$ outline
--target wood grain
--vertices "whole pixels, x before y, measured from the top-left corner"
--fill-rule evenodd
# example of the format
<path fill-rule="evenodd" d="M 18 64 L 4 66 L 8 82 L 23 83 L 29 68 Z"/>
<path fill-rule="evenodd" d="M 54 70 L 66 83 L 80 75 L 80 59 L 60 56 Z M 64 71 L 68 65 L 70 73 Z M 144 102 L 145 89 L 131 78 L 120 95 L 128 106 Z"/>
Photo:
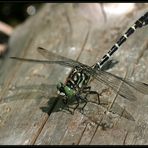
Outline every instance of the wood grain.
<path fill-rule="evenodd" d="M 107 22 L 105 22 L 101 11 L 101 6 L 98 4 L 68 4 L 45 4 L 37 14 L 29 18 L 22 24 L 15 29 L 9 41 L 9 51 L 6 56 L 0 59 L 0 81 L 1 87 L 0 92 L 1 96 L 0 115 L 0 144 L 5 145 L 29 145 L 33 144 L 38 145 L 98 145 L 103 144 L 107 145 L 118 144 L 148 144 L 148 124 L 148 117 L 147 119 L 148 110 L 147 106 L 148 102 L 148 96 L 135 92 L 138 101 L 132 102 L 122 98 L 111 91 L 105 94 L 101 97 L 101 101 L 107 101 L 111 103 L 115 99 L 114 103 L 115 107 L 121 106 L 132 115 L 135 121 L 129 120 L 116 113 L 114 114 L 105 111 L 109 107 L 92 103 L 88 103 L 82 115 L 77 109 L 74 115 L 67 112 L 59 97 L 57 98 L 56 90 L 49 87 L 41 92 L 28 90 L 24 92 L 15 89 L 15 86 L 19 87 L 24 85 L 29 87 L 31 85 L 41 86 L 41 84 L 56 84 L 60 81 L 64 83 L 71 69 L 57 65 L 38 64 L 21 62 L 10 59 L 9 56 L 16 56 L 35 59 L 45 59 L 36 50 L 39 45 L 55 53 L 81 62 L 91 66 L 107 52 L 116 41 L 124 32 L 131 25 L 142 15 L 146 12 L 146 7 L 140 9 L 132 12 L 133 15 L 107 15 Z M 119 63 L 107 71 L 122 77 L 126 77 L 148 83 L 148 71 L 147 67 L 148 61 L 148 39 L 147 41 L 148 27 L 137 30 L 135 34 L 127 41 L 113 57 Z M 96 83 L 94 79 L 90 85 L 99 92 L 107 87 L 100 83 Z M 101 122 L 106 128 L 99 126 Z M 92 8 L 95 8 L 93 13 Z"/>

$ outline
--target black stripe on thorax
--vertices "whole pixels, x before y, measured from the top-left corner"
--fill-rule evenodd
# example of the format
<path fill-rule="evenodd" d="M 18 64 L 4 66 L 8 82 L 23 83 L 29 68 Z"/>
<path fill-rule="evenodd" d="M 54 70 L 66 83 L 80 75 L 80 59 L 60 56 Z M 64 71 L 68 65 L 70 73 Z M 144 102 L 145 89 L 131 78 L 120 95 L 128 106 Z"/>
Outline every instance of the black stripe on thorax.
<path fill-rule="evenodd" d="M 88 82 L 90 77 L 87 73 L 82 70 L 81 71 L 77 71 L 77 69 L 74 69 L 70 74 L 66 82 L 66 85 L 71 88 L 74 89 L 78 89 L 85 85 L 87 85 Z"/>

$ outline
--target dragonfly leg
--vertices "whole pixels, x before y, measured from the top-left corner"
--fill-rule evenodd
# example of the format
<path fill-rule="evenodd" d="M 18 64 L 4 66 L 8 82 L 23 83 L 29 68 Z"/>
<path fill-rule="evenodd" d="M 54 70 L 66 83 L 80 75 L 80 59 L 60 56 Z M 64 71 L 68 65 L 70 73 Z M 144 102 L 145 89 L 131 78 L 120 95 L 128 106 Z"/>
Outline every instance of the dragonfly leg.
<path fill-rule="evenodd" d="M 68 97 L 65 96 L 63 99 L 63 102 L 67 108 L 68 111 L 73 115 L 75 111 L 79 106 L 79 104 L 80 100 L 84 100 L 85 102 L 84 106 L 82 107 L 82 111 L 87 103 L 87 100 L 83 98 L 79 95 L 75 95 L 76 102 L 76 106 L 72 109 L 74 110 L 72 111 L 69 109 L 73 107 L 69 107 L 68 102 Z"/>
<path fill-rule="evenodd" d="M 81 114 L 84 110 L 84 106 L 85 107 L 88 101 L 87 101 L 86 97 L 84 98 L 78 94 L 75 95 L 75 96 L 77 103 L 77 104 L 73 110 L 73 115 L 74 113 L 74 112 L 79 106 L 80 100 L 84 101 L 85 103 L 81 109 L 80 113 L 81 111 Z"/>
<path fill-rule="evenodd" d="M 79 105 L 79 99 L 81 99 L 80 95 L 75 95 L 75 98 L 77 102 L 77 104 L 73 110 L 73 114 L 72 112 L 73 115 L 75 111 L 78 107 Z"/>
<path fill-rule="evenodd" d="M 82 88 L 82 92 L 85 92 L 83 93 L 90 91 L 91 90 L 91 86 L 86 86 Z"/>
<path fill-rule="evenodd" d="M 92 95 L 96 94 L 97 95 L 98 103 L 99 105 L 100 103 L 100 94 L 98 92 L 94 91 L 89 91 L 87 95 L 90 94 L 94 94 Z"/>
<path fill-rule="evenodd" d="M 81 109 L 81 113 L 85 112 L 84 111 L 84 109 L 88 101 L 85 95 L 85 98 L 82 98 L 81 96 L 81 101 L 82 99 L 85 103 Z"/>
<path fill-rule="evenodd" d="M 99 105 L 100 103 L 100 94 L 99 93 L 95 91 L 91 91 L 91 87 L 89 86 L 83 88 L 83 93 L 86 93 L 86 96 L 85 97 L 87 101 L 87 96 L 90 94 L 96 94 L 97 95 L 98 103 Z"/>
<path fill-rule="evenodd" d="M 74 114 L 74 112 L 70 110 L 70 108 L 68 104 L 68 97 L 66 95 L 62 100 L 64 104 L 67 108 L 68 111 L 72 114 Z"/>

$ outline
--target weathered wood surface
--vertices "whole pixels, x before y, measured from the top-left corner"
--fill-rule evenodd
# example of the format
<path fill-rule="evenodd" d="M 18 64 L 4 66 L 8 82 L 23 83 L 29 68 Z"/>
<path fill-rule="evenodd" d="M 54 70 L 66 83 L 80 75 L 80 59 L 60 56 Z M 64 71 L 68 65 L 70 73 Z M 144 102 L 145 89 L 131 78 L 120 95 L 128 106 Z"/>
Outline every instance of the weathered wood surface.
<path fill-rule="evenodd" d="M 35 84 L 39 86 L 42 84 L 55 84 L 59 81 L 64 82 L 70 71 L 70 69 L 57 65 L 48 65 L 20 62 L 9 59 L 10 56 L 18 56 L 37 59 L 45 59 L 36 50 L 38 45 L 58 54 L 74 59 L 86 64 L 91 65 L 95 63 L 97 59 L 101 58 L 120 36 L 131 25 L 142 15 L 147 11 L 145 4 L 142 8 L 123 15 L 107 15 L 107 22 L 104 22 L 103 15 L 99 4 L 46 4 L 36 15 L 30 18 L 24 23 L 16 28 L 11 37 L 9 44 L 9 52 L 5 57 L 0 59 L 0 76 L 1 91 L 0 120 L 0 144 L 19 144 L 24 145 L 33 144 L 37 145 L 44 144 L 55 145 L 70 144 L 91 144 L 148 144 L 148 120 L 147 116 L 148 112 L 148 96 L 135 92 L 138 101 L 132 102 L 117 96 L 115 103 L 121 106 L 132 115 L 135 121 L 129 120 L 116 114 L 105 114 L 105 107 L 91 103 L 88 103 L 84 111 L 85 116 L 77 110 L 74 115 L 72 115 L 59 109 L 64 107 L 61 101 L 56 99 L 56 92 L 52 89 L 46 90 L 46 95 L 40 91 L 34 92 L 29 91 L 25 93 L 9 89 L 13 86 L 20 86 L 24 85 L 28 86 Z M 126 42 L 114 56 L 118 63 L 108 71 L 122 77 L 129 77 L 136 80 L 148 83 L 148 57 L 148 27 L 137 30 L 135 34 Z M 112 92 L 103 97 L 111 102 L 115 99 L 116 95 Z M 92 87 L 100 91 L 103 87 L 101 83 L 92 83 Z M 104 130 L 98 123 L 107 123 L 108 128 Z M 16 97 L 8 97 L 13 95 Z"/>

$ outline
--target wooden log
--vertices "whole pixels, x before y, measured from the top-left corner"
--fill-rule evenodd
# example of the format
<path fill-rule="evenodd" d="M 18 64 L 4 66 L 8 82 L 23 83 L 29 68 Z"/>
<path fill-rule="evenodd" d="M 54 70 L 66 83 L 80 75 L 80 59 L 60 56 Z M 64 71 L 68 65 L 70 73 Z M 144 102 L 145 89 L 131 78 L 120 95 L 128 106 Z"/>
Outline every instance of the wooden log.
<path fill-rule="evenodd" d="M 147 112 L 148 114 L 147 104 L 148 96 L 134 92 L 138 100 L 134 102 L 125 99 L 110 91 L 102 96 L 101 101 L 107 101 L 111 103 L 115 100 L 114 104 L 115 108 L 122 107 L 132 116 L 135 121 L 124 118 L 117 113 L 113 114 L 105 110 L 109 107 L 92 103 L 88 103 L 84 110 L 84 115 L 77 110 L 73 116 L 69 112 L 64 111 L 65 107 L 60 98 L 57 98 L 56 89 L 50 87 L 51 84 L 56 84 L 60 81 L 64 83 L 71 69 L 57 65 L 53 65 L 29 63 L 16 61 L 8 57 L 13 56 L 36 59 L 46 59 L 38 53 L 36 49 L 40 46 L 45 48 L 55 53 L 81 62 L 91 66 L 107 52 L 128 27 L 147 11 L 146 6 L 141 9 L 124 14 L 112 15 L 106 12 L 107 18 L 107 22 L 105 22 L 101 8 L 101 4 L 45 4 L 37 14 L 29 18 L 22 24 L 15 29 L 9 41 L 9 52 L 5 57 L 0 59 L 0 63 L 1 67 L 0 72 L 1 96 L 0 119 L 0 144 L 17 145 L 15 144 L 28 145 L 32 144 L 39 145 L 60 145 L 73 144 L 80 145 L 97 144 L 148 144 L 147 131 Z M 147 65 L 148 61 L 147 54 L 148 42 L 147 38 L 148 30 L 147 26 L 137 30 L 135 34 L 128 39 L 128 40 L 113 57 L 119 63 L 112 67 L 108 71 L 122 77 L 128 77 L 132 79 L 148 83 L 148 74 Z M 94 80 L 90 84 L 94 90 L 101 92 L 102 89 L 108 87 Z M 39 90 L 32 92 L 31 90 L 32 85 L 37 86 Z M 20 86 L 26 86 L 26 92 L 19 90 Z M 47 87 L 43 89 L 45 83 Z M 104 124 L 107 128 L 103 127 Z"/>

